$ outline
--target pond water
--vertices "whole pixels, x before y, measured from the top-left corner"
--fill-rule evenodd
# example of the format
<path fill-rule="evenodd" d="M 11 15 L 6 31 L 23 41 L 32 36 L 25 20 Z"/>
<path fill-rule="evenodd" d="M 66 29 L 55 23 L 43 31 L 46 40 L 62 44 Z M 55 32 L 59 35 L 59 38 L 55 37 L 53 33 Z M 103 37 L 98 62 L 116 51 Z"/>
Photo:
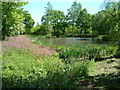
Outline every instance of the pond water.
<path fill-rule="evenodd" d="M 86 44 L 90 44 L 103 45 L 104 43 L 104 45 L 109 43 L 101 40 L 97 40 L 93 38 L 83 38 L 69 37 L 61 37 L 59 38 L 45 38 L 41 40 L 46 44 L 44 45 L 55 46 L 61 46 L 74 45 Z"/>

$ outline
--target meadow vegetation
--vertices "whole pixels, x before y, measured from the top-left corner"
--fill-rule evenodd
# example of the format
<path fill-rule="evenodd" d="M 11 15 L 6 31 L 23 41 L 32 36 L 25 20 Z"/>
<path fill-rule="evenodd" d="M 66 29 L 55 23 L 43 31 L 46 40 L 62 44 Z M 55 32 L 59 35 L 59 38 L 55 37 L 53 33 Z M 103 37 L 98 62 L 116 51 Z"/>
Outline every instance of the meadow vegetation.
<path fill-rule="evenodd" d="M 102 6 L 103 9 L 97 13 L 92 15 L 93 14 L 88 13 L 86 8 L 82 8 L 82 5 L 75 0 L 69 9 L 68 8 L 66 16 L 63 11 L 58 10 L 54 10 L 50 2 L 47 3 L 46 10 L 44 14 L 41 19 L 41 24 L 37 23 L 34 27 L 34 21 L 31 16 L 29 12 L 25 10 L 21 7 L 29 3 L 27 2 L 21 2 L 21 0 L 17 0 L 10 2 L 4 2 L 4 0 L 0 0 L 0 16 L 3 18 L 0 18 L 0 28 L 2 44 L 2 55 L 0 55 L 0 60 L 2 56 L 2 89 L 9 89 L 18 88 L 22 89 L 24 88 L 47 89 L 54 89 L 58 88 L 62 89 L 65 88 L 70 89 L 74 88 L 83 90 L 84 89 L 93 89 L 91 88 L 100 89 L 98 88 L 108 89 L 112 88 L 115 89 L 119 89 L 120 73 L 119 74 L 120 64 L 120 6 L 120 1 L 118 0 L 113 2 L 109 2 L 105 0 Z M 99 38 L 103 40 L 113 42 L 115 45 L 105 45 L 101 46 L 81 44 L 82 45 L 58 46 L 46 46 L 42 40 L 42 38 L 50 38 L 61 37 L 59 36 L 70 37 L 74 36 L 79 37 L 92 37 Z"/>
<path fill-rule="evenodd" d="M 28 41 L 26 37 L 20 36 L 21 37 L 16 37 L 9 38 L 9 41 L 4 41 L 3 44 L 3 67 L 2 65 L 3 71 L 3 78 L 2 76 L 3 84 L 3 88 L 41 88 L 48 87 L 53 88 L 60 87 L 62 88 L 67 87 L 65 88 L 71 87 L 75 87 L 74 84 L 74 83 L 78 77 L 83 76 L 87 76 L 91 74 L 93 70 L 93 68 L 94 60 L 84 61 L 78 61 L 71 64 L 72 63 L 65 63 L 62 58 L 59 58 L 59 54 L 54 51 L 52 51 L 52 49 L 47 49 L 47 47 L 45 48 L 46 50 L 44 51 L 45 50 L 41 47 L 38 48 L 33 45 L 35 45 L 35 44 L 32 43 Z M 30 44 L 26 47 L 28 48 L 23 48 L 26 44 L 24 43 L 28 43 Z M 43 53 L 37 53 L 37 51 L 42 51 L 41 52 Z M 21 40 L 21 44 L 16 42 L 20 42 Z M 14 43 L 15 39 L 17 41 Z M 37 48 L 36 52 L 35 50 L 36 47 Z M 49 53 L 48 54 L 47 50 L 49 51 Z M 15 46 L 15 44 L 19 44 Z M 34 46 L 35 48 L 32 47 L 33 46 Z M 12 39 L 14 38 L 14 40 Z M 13 40 L 13 43 L 12 41 Z"/>
<path fill-rule="evenodd" d="M 3 55 L 2 76 L 3 88 L 35 88 L 39 89 L 46 88 L 82 88 L 84 87 L 89 88 L 90 82 L 94 83 L 93 82 L 92 79 L 88 77 L 94 76 L 94 72 L 96 69 L 95 65 L 96 59 L 98 60 L 101 58 L 105 58 L 113 55 L 116 49 L 116 47 L 107 47 L 109 46 L 99 47 L 91 45 L 84 46 L 84 45 L 79 46 L 59 47 L 44 47 L 37 44 L 35 44 L 25 36 L 20 36 L 18 37 L 11 37 L 6 41 L 3 42 Z M 39 48 L 36 47 L 40 46 L 39 47 Z"/>

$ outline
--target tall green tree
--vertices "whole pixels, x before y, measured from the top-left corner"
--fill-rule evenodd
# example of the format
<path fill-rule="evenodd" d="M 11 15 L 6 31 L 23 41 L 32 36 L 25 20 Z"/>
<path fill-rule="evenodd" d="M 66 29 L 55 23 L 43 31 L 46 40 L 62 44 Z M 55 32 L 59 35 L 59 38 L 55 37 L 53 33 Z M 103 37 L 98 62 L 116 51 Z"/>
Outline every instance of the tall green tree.
<path fill-rule="evenodd" d="M 108 35 L 109 39 L 116 42 L 120 42 L 119 40 L 120 36 L 120 1 L 118 2 L 105 2 L 103 8 L 104 6 L 104 10 L 101 11 L 96 14 L 92 22 L 92 26 L 93 30 L 97 32 L 98 35 Z"/>
<path fill-rule="evenodd" d="M 25 33 L 30 33 L 31 32 L 31 28 L 32 28 L 35 22 L 34 21 L 31 16 L 28 12 L 29 11 L 23 11 L 23 15 L 25 19 L 24 18 L 25 29 Z"/>
<path fill-rule="evenodd" d="M 23 20 L 24 22 L 24 17 L 22 16 L 21 7 L 26 4 L 28 3 L 26 2 L 20 2 L 20 0 L 16 0 L 12 2 L 1 2 L 2 4 L 2 32 L 3 40 L 7 35 L 7 37 L 10 36 L 16 35 L 21 33 L 19 32 L 24 32 L 24 25 Z"/>
<path fill-rule="evenodd" d="M 76 21 L 76 25 L 78 28 L 79 30 L 80 28 L 80 32 L 78 33 L 82 34 L 84 31 L 84 34 L 88 34 L 86 33 L 90 31 L 87 30 L 90 30 L 92 17 L 91 14 L 88 13 L 86 9 L 82 9 L 79 13 L 79 15 Z"/>
<path fill-rule="evenodd" d="M 51 34 L 53 31 L 52 27 L 51 29 L 52 26 L 50 22 L 52 13 L 51 11 L 53 8 L 50 2 L 48 2 L 46 8 L 45 6 L 45 11 L 46 9 L 45 15 L 43 15 L 41 19 L 42 25 L 41 23 L 42 28 L 41 29 L 42 33 L 41 34 L 43 33 L 44 35 Z"/>
<path fill-rule="evenodd" d="M 53 10 L 53 8 L 50 2 L 48 2 L 46 8 L 45 6 L 46 12 L 44 13 L 47 13 L 51 10 Z"/>
<path fill-rule="evenodd" d="M 113 22 L 111 22 L 112 26 L 110 32 L 110 39 L 114 41 L 116 41 L 120 43 L 120 0 L 119 3 L 118 1 L 116 5 L 112 5 L 114 6 L 110 9 L 111 11 L 111 12 L 110 16 L 112 17 L 109 17 L 113 19 Z"/>
<path fill-rule="evenodd" d="M 75 23 L 78 17 L 80 12 L 81 12 L 82 8 L 82 5 L 76 1 L 74 1 L 70 9 L 68 9 L 68 13 L 67 17 L 69 18 L 69 22 L 70 22 L 73 28 L 73 34 L 74 32 L 74 25 L 76 25 L 76 23 Z"/>
<path fill-rule="evenodd" d="M 62 28 L 63 27 L 64 27 L 63 24 L 65 25 L 65 16 L 63 12 L 58 10 L 53 10 L 52 6 L 48 1 L 46 8 L 45 6 L 46 10 L 45 15 L 43 15 L 41 19 L 42 25 L 42 26 L 46 27 L 42 29 L 45 29 L 42 31 L 47 32 L 49 33 L 47 34 L 57 35 L 58 36 L 59 35 Z M 63 28 L 63 33 L 64 31 L 64 30 Z M 51 28 L 52 25 L 52 30 Z"/>
<path fill-rule="evenodd" d="M 60 27 L 61 25 L 60 25 L 61 22 L 63 24 L 65 16 L 64 13 L 62 11 L 57 11 L 57 10 L 49 10 L 49 12 L 45 14 L 44 16 L 43 15 L 41 20 L 42 20 L 42 24 L 46 24 L 48 26 L 48 25 L 52 25 L 53 28 L 53 31 L 51 32 L 53 35 L 58 35 L 60 31 Z M 58 24 L 59 24 L 59 25 Z M 59 25 L 60 25 L 60 26 Z M 58 26 L 59 26 L 59 27 Z"/>
<path fill-rule="evenodd" d="M 109 25 L 107 21 L 108 19 L 108 13 L 104 10 L 100 11 L 95 15 L 95 16 L 92 21 L 92 27 L 94 34 L 101 35 L 106 35 L 109 29 L 108 30 Z"/>

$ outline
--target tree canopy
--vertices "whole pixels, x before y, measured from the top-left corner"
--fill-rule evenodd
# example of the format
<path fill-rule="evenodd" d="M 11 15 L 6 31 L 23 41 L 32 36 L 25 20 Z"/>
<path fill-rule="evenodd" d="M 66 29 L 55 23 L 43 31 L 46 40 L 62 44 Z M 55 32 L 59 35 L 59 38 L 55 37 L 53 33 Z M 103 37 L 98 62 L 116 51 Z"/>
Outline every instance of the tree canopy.
<path fill-rule="evenodd" d="M 3 40 L 6 36 L 9 37 L 7 36 L 12 36 L 20 34 L 23 34 L 26 30 L 27 32 L 28 26 L 29 28 L 30 29 L 34 23 L 33 22 L 32 17 L 28 13 L 27 11 L 23 11 L 22 5 L 23 6 L 25 5 L 29 2 L 22 2 L 19 0 L 14 0 L 16 1 L 8 2 L 1 2 L 2 6 L 2 34 Z M 30 23 L 32 22 L 32 24 Z M 31 24 L 31 27 L 30 25 Z"/>

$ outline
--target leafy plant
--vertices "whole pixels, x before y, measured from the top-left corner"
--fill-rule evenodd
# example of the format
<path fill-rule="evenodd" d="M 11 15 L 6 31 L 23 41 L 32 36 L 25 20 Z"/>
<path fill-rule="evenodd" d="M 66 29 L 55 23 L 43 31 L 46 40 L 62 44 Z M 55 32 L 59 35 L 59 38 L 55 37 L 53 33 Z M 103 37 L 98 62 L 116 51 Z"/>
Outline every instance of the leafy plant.
<path fill-rule="evenodd" d="M 74 58 L 74 62 L 76 60 L 81 60 L 81 59 L 85 60 L 88 59 L 86 60 L 93 59 L 98 59 L 107 57 L 111 56 L 115 53 L 116 49 L 116 47 L 108 46 L 102 46 L 88 45 L 84 46 L 86 45 L 82 45 L 78 46 L 74 46 L 66 47 L 66 49 L 59 51 L 59 55 L 61 59 L 62 58 L 65 62 L 69 62 L 73 61 Z"/>

